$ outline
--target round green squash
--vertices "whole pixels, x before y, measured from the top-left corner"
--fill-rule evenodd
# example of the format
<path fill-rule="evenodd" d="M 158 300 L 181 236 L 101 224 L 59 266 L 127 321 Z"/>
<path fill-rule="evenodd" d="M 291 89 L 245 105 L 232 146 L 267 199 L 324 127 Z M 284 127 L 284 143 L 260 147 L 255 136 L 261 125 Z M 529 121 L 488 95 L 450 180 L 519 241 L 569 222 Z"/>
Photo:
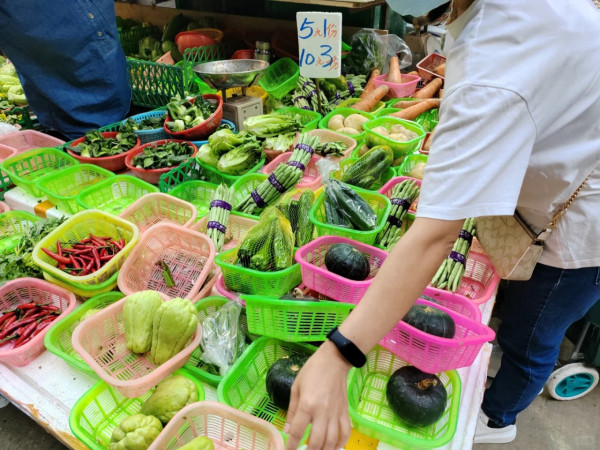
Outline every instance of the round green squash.
<path fill-rule="evenodd" d="M 432 335 L 440 337 L 452 339 L 455 334 L 455 324 L 453 319 L 445 312 L 432 306 L 421 304 L 414 304 L 403 319 L 403 321 L 420 330 Z"/>
<path fill-rule="evenodd" d="M 279 408 L 287 410 L 290 402 L 292 385 L 297 375 L 309 357 L 298 355 L 290 355 L 282 358 L 272 364 L 267 373 L 266 380 L 266 390 L 272 402 Z"/>
<path fill-rule="evenodd" d="M 368 259 L 362 252 L 352 245 L 344 243 L 331 245 L 327 250 L 325 260 L 325 265 L 328 271 L 336 274 L 351 280 L 360 281 L 367 279 L 370 273 L 370 267 Z"/>
<path fill-rule="evenodd" d="M 447 392 L 440 379 L 435 375 L 423 372 L 413 366 L 404 366 L 395 371 L 388 381 L 386 389 L 386 397 L 392 410 L 403 422 L 411 427 L 425 427 L 433 424 L 441 418 L 446 408 L 447 398 Z"/>

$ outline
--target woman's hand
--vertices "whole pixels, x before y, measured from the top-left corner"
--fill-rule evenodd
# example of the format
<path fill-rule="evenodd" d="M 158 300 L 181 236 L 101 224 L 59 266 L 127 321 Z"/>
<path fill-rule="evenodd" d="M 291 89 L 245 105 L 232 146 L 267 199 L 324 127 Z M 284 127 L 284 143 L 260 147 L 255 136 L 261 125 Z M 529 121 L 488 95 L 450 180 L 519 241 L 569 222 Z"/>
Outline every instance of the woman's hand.
<path fill-rule="evenodd" d="M 308 425 L 312 424 L 307 450 L 336 450 L 344 447 L 350 435 L 351 426 L 348 414 L 347 387 L 347 376 L 351 366 L 341 355 L 335 346 L 330 341 L 326 341 L 306 363 L 298 375 L 292 387 L 291 399 L 285 432 L 289 434 L 287 449 L 292 450 L 297 449 Z"/>

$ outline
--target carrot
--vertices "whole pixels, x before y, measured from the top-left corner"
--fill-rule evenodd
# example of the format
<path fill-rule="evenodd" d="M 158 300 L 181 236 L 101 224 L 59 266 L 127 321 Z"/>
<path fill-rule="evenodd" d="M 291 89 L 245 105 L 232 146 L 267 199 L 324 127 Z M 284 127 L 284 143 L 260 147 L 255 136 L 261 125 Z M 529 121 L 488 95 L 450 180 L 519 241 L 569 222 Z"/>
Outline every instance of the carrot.
<path fill-rule="evenodd" d="M 413 95 L 413 98 L 421 99 L 428 98 L 433 98 L 437 92 L 442 86 L 443 82 L 440 78 L 435 78 L 423 88 L 419 91 Z"/>
<path fill-rule="evenodd" d="M 391 115 L 392 117 L 396 117 L 407 120 L 413 120 L 422 113 L 434 108 L 439 108 L 441 101 L 440 99 L 428 99 L 422 102 L 419 102 L 415 105 L 402 110 Z"/>
<path fill-rule="evenodd" d="M 380 101 L 389 91 L 389 87 L 385 85 L 381 85 L 376 88 L 358 102 L 351 107 L 354 109 L 369 112 L 375 107 L 376 103 Z"/>
<path fill-rule="evenodd" d="M 365 98 L 369 93 L 375 89 L 375 78 L 380 75 L 380 71 L 376 68 L 372 70 L 371 75 L 367 84 L 366 84 L 362 94 L 358 97 L 361 98 Z"/>
<path fill-rule="evenodd" d="M 425 142 L 423 146 L 423 151 L 429 152 L 430 148 L 431 142 L 433 138 L 435 130 L 435 127 L 431 132 L 428 139 Z"/>
<path fill-rule="evenodd" d="M 394 83 L 398 83 L 398 84 L 402 83 L 402 76 L 400 71 L 399 60 L 397 56 L 395 56 L 390 59 L 389 64 L 389 71 L 386 80 L 388 82 Z"/>
<path fill-rule="evenodd" d="M 406 100 L 400 101 L 394 104 L 393 106 L 394 108 L 403 109 L 413 106 L 418 103 L 424 101 L 428 100 L 426 99 L 416 99 L 412 100 Z"/>
<path fill-rule="evenodd" d="M 444 90 L 445 89 L 440 89 L 438 95 L 438 96 L 440 99 L 443 98 Z"/>
<path fill-rule="evenodd" d="M 444 77 L 445 75 L 445 63 L 440 64 L 440 65 L 433 69 L 433 72 L 438 75 Z"/>
<path fill-rule="evenodd" d="M 420 76 L 418 72 L 419 71 L 410 71 L 412 72 L 408 72 L 407 75 L 409 75 Z"/>

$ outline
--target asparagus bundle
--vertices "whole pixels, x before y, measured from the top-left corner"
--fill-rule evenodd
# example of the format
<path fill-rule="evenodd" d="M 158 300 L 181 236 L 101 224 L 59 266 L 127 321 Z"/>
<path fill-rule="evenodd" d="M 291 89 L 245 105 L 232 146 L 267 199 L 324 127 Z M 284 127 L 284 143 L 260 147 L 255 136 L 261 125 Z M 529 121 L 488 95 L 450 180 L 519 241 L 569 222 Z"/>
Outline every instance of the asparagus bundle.
<path fill-rule="evenodd" d="M 231 208 L 232 210 L 231 201 L 232 194 L 229 186 L 222 184 L 218 186 L 210 205 L 208 216 L 207 234 L 210 239 L 214 242 L 217 253 L 222 250 L 224 244 Z"/>
<path fill-rule="evenodd" d="M 382 247 L 387 249 L 391 249 L 403 234 L 401 229 L 404 218 L 412 204 L 418 196 L 420 192 L 419 186 L 415 180 L 405 180 L 393 187 L 391 198 L 392 208 L 388 217 L 385 227 L 377 236 L 376 243 Z"/>
<path fill-rule="evenodd" d="M 475 232 L 475 219 L 469 217 L 465 222 L 454 245 L 453 249 L 448 258 L 446 258 L 438 270 L 431 283 L 433 287 L 444 289 L 454 292 L 458 289 L 461 280 L 465 270 L 466 263 L 470 250 L 473 236 Z"/>
<path fill-rule="evenodd" d="M 253 214 L 277 202 L 281 195 L 296 185 L 301 179 L 305 169 L 320 142 L 318 137 L 302 133 L 287 163 L 283 163 L 277 166 L 273 173 L 235 207 L 235 210 L 247 214 Z"/>

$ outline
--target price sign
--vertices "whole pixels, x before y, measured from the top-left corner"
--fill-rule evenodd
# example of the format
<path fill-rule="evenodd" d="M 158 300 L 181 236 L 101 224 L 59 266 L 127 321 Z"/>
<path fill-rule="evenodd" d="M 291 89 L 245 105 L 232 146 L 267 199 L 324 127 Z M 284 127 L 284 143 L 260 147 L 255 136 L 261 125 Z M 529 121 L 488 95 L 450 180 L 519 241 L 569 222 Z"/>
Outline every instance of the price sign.
<path fill-rule="evenodd" d="M 341 76 L 341 57 L 342 13 L 309 12 L 297 12 L 297 22 L 299 46 L 299 55 L 300 75 L 310 78 L 335 78 Z"/>

